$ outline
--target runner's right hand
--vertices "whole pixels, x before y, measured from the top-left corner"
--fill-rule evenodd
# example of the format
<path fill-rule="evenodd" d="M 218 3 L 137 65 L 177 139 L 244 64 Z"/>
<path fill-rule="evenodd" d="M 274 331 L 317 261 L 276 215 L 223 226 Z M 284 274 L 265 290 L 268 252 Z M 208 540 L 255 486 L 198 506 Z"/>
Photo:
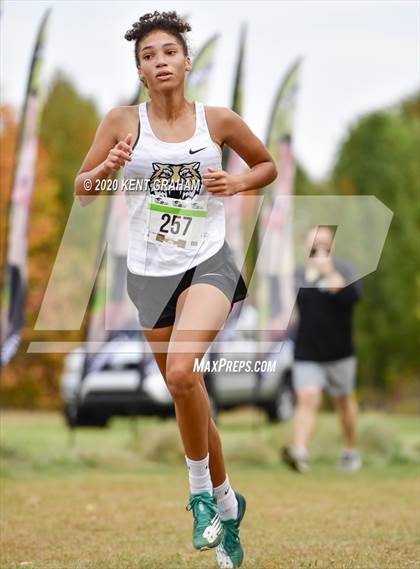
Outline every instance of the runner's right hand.
<path fill-rule="evenodd" d="M 118 170 L 125 165 L 125 161 L 131 161 L 131 157 L 132 151 L 131 147 L 132 143 L 132 135 L 133 134 L 129 133 L 124 140 L 117 143 L 110 151 L 104 163 L 105 169 L 110 172 Z"/>

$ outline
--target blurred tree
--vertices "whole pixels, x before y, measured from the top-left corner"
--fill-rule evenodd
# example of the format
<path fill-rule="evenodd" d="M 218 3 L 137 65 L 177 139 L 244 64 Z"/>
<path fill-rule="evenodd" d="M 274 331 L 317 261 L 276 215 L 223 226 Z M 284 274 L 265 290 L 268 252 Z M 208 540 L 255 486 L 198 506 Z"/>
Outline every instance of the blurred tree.
<path fill-rule="evenodd" d="M 98 122 L 98 115 L 94 104 L 79 95 L 68 79 L 59 73 L 54 78 L 46 100 L 41 118 L 39 147 L 36 168 L 36 177 L 30 216 L 28 240 L 28 269 L 29 287 L 26 308 L 27 324 L 24 329 L 20 348 L 13 361 L 3 372 L 1 388 L 1 401 L 3 405 L 36 408 L 47 408 L 60 406 L 58 381 L 63 363 L 63 354 L 30 354 L 26 352 L 29 342 L 36 340 L 57 340 L 80 341 L 83 334 L 79 331 L 62 333 L 52 332 L 37 332 L 33 330 L 48 282 L 73 200 L 73 190 L 74 178 L 93 139 Z M 13 111 L 10 107 L 1 107 L 0 125 L 1 160 L 0 165 L 1 197 L 2 203 L 7 204 L 10 197 L 10 188 L 14 162 L 17 126 Z M 5 240 L 7 207 L 3 207 L 1 215 L 1 239 Z"/>
<path fill-rule="evenodd" d="M 51 158 L 51 172 L 59 184 L 59 198 L 64 206 L 66 212 L 69 212 L 73 202 L 73 192 L 75 176 L 92 142 L 99 121 L 99 117 L 94 103 L 90 100 L 81 96 L 71 82 L 62 72 L 58 72 L 54 77 L 47 96 L 41 121 L 40 139 Z"/>
<path fill-rule="evenodd" d="M 61 356 L 53 355 L 32 355 L 26 353 L 28 343 L 34 339 L 33 327 L 48 279 L 51 267 L 60 238 L 60 230 L 63 208 L 57 198 L 58 184 L 51 174 L 51 161 L 45 148 L 41 143 L 38 149 L 34 190 L 32 200 L 28 233 L 28 295 L 25 309 L 27 324 L 23 330 L 22 341 L 17 354 L 9 365 L 2 372 L 1 396 L 2 404 L 31 407 L 57 405 L 57 387 L 55 379 L 56 370 L 60 368 Z M 9 106 L 0 107 L 0 144 L 2 149 L 0 167 L 1 190 L 2 210 L 1 238 L 3 247 L 6 238 L 8 202 L 10 198 L 12 176 L 14 168 L 17 132 L 17 122 L 13 111 Z"/>
<path fill-rule="evenodd" d="M 394 388 L 397 382 L 405 380 L 414 376 L 418 360 L 415 281 L 418 259 L 419 243 L 418 239 L 419 221 L 418 201 L 419 193 L 420 119 L 420 96 L 416 95 L 402 102 L 399 106 L 362 117 L 351 129 L 338 154 L 338 159 L 332 174 L 331 187 L 343 194 L 374 195 L 395 213 L 377 271 L 363 280 L 364 298 L 357 311 L 356 330 L 362 380 L 373 386 Z"/>
<path fill-rule="evenodd" d="M 299 196 L 310 195 L 325 195 L 330 193 L 330 189 L 328 181 L 322 181 L 316 182 L 311 179 L 306 172 L 304 168 L 300 163 L 296 162 L 295 177 L 294 189 L 295 195 Z"/>

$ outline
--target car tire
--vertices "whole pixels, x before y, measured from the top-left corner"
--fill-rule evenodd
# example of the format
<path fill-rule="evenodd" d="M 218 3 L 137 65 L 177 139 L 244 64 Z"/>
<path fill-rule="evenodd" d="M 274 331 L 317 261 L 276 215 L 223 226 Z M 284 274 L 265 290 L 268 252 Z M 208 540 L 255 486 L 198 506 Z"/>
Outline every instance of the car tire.
<path fill-rule="evenodd" d="M 67 403 L 64 407 L 63 412 L 66 423 L 69 428 L 82 427 L 98 427 L 102 428 L 107 427 L 110 417 L 106 415 L 100 414 L 87 414 L 81 411 L 81 410 L 75 401 L 74 403 Z"/>
<path fill-rule="evenodd" d="M 63 413 L 67 426 L 71 428 L 78 426 L 78 411 L 77 404 L 75 403 L 66 403 L 63 409 Z"/>
<path fill-rule="evenodd" d="M 265 405 L 265 410 L 267 414 L 268 418 L 271 422 L 286 421 L 290 420 L 293 415 L 296 402 L 296 397 L 292 385 L 290 372 L 282 378 L 274 397 L 269 403 Z"/>
<path fill-rule="evenodd" d="M 174 412 L 171 411 L 173 410 L 169 410 L 169 411 L 165 409 L 160 412 L 158 416 L 159 420 L 163 421 L 167 421 L 168 420 L 174 416 Z"/>

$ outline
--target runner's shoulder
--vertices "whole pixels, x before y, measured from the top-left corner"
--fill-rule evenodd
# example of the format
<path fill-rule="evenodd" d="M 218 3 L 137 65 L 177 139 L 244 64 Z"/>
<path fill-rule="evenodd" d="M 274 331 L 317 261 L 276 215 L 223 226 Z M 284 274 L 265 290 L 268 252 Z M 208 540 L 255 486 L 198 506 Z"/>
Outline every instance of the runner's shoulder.
<path fill-rule="evenodd" d="M 125 106 L 121 106 L 115 107 L 108 111 L 101 123 L 103 129 L 111 135 L 115 140 L 120 140 L 126 136 L 127 132 L 137 132 L 137 125 L 139 124 L 138 111 L 138 106 L 135 105 Z"/>
<path fill-rule="evenodd" d="M 211 106 L 205 105 L 206 116 L 210 117 L 211 119 L 230 122 L 235 123 L 238 119 L 241 120 L 241 118 L 238 114 L 227 107 L 217 106 Z"/>
<path fill-rule="evenodd" d="M 212 106 L 207 106 L 206 104 L 205 109 L 206 118 L 209 128 L 212 133 L 217 133 L 221 140 L 225 141 L 242 123 L 242 119 L 237 113 L 226 107 Z"/>
<path fill-rule="evenodd" d="M 138 105 L 128 105 L 122 106 L 115 107 L 108 111 L 104 118 L 107 122 L 114 123 L 135 117 L 138 118 Z"/>

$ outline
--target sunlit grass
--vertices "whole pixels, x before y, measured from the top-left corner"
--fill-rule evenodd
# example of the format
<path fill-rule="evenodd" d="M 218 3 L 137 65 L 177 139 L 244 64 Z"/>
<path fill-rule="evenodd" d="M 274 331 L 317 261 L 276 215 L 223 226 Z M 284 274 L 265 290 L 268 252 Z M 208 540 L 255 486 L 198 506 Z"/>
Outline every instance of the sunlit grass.
<path fill-rule="evenodd" d="M 67 431 L 60 416 L 52 413 L 4 412 L 1 421 L 2 471 L 1 530 L 1 568 L 78 569 L 201 569 L 215 567 L 212 551 L 199 554 L 191 548 L 191 515 L 185 511 L 188 492 L 186 472 L 176 424 L 173 420 L 143 419 L 135 420 L 115 419 L 109 429 Z M 295 475 L 279 463 L 279 449 L 290 436 L 291 425 L 269 425 L 261 413 L 250 410 L 222 414 L 219 422 L 230 476 L 235 486 L 248 497 L 248 510 L 242 532 L 246 553 L 245 569 L 401 569 L 418 567 L 418 470 L 419 432 L 417 418 L 370 414 L 361 416 L 358 438 L 366 467 L 351 476 L 338 472 L 334 466 L 341 446 L 337 417 L 331 414 L 321 414 L 311 450 L 312 472 L 306 476 Z"/>

